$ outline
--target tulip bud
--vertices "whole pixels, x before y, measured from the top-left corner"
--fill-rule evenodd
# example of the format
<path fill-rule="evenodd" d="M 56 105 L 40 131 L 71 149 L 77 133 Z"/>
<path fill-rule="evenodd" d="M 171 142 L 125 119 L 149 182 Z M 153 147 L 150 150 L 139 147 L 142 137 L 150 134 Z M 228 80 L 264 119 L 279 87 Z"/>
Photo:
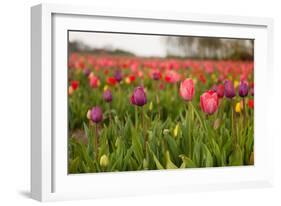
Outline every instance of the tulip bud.
<path fill-rule="evenodd" d="M 105 154 L 101 156 L 100 161 L 100 166 L 104 168 L 106 168 L 108 166 L 109 160 L 107 156 L 107 154 L 106 156 Z"/>
<path fill-rule="evenodd" d="M 183 99 L 187 101 L 191 101 L 195 93 L 193 80 L 189 78 L 190 79 L 185 79 L 182 83 L 181 81 L 180 88 L 180 94 Z"/>
<path fill-rule="evenodd" d="M 200 105 L 203 111 L 209 115 L 210 115 L 216 112 L 218 108 L 219 103 L 218 98 L 218 96 L 216 92 L 212 91 L 210 91 L 203 93 L 200 97 Z"/>
<path fill-rule="evenodd" d="M 87 119 L 91 120 L 91 110 L 88 110 L 87 113 L 86 117 L 87 115 Z"/>
<path fill-rule="evenodd" d="M 230 80 L 226 80 L 224 86 L 224 93 L 227 98 L 233 98 L 236 94 L 235 95 L 235 90 L 233 84 Z"/>
<path fill-rule="evenodd" d="M 150 102 L 149 106 L 149 110 L 152 111 L 153 107 L 153 102 Z"/>
<path fill-rule="evenodd" d="M 96 123 L 98 123 L 102 121 L 103 119 L 103 115 L 102 111 L 100 107 L 93 107 L 91 111 L 91 120 Z"/>
<path fill-rule="evenodd" d="M 248 88 L 248 83 L 245 81 L 241 81 L 239 87 L 239 96 L 242 97 L 246 97 L 248 94 L 249 86 Z"/>
<path fill-rule="evenodd" d="M 176 137 L 177 137 L 179 130 L 179 122 L 174 129 L 173 133 L 175 138 Z"/>
<path fill-rule="evenodd" d="M 70 85 L 68 89 L 68 94 L 71 95 L 72 95 L 74 91 L 72 87 Z"/>
<path fill-rule="evenodd" d="M 143 159 L 143 167 L 144 169 L 148 169 L 148 165 L 149 167 L 148 162 L 146 159 L 145 159 Z"/>
<path fill-rule="evenodd" d="M 132 94 L 130 101 L 131 99 L 131 102 L 133 105 L 142 106 L 146 104 L 147 102 L 147 100 L 145 92 L 143 88 L 144 87 L 138 87 L 134 89 L 133 96 Z"/>
<path fill-rule="evenodd" d="M 112 100 L 112 94 L 110 90 L 108 88 L 103 94 L 103 99 L 107 102 L 111 102 Z"/>

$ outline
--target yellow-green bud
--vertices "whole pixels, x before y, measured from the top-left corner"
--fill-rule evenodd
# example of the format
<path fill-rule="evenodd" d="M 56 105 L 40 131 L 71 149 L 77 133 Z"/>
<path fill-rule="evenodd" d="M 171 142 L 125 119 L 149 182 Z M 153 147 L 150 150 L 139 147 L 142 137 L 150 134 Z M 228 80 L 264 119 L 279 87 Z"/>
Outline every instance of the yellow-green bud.
<path fill-rule="evenodd" d="M 104 168 L 108 166 L 109 160 L 107 156 L 107 154 L 106 156 L 105 154 L 101 156 L 100 161 L 100 166 Z"/>

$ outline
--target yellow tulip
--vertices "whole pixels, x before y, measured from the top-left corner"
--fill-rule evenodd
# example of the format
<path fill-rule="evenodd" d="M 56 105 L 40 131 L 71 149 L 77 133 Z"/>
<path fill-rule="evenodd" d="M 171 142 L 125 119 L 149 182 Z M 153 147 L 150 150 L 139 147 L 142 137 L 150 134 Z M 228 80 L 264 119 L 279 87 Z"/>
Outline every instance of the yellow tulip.
<path fill-rule="evenodd" d="M 239 101 L 237 104 L 236 102 L 235 111 L 238 113 L 240 113 L 242 109 L 241 103 Z"/>
<path fill-rule="evenodd" d="M 179 129 L 179 122 L 174 129 L 173 131 L 174 137 L 177 137 Z"/>
<path fill-rule="evenodd" d="M 239 85 L 239 81 L 235 80 L 234 82 L 234 86 L 236 89 Z"/>
<path fill-rule="evenodd" d="M 217 80 L 216 74 L 213 73 L 211 76 L 212 80 L 216 82 Z"/>
<path fill-rule="evenodd" d="M 126 85 L 127 84 L 130 84 L 131 82 L 129 77 L 128 76 L 125 80 Z"/>
<path fill-rule="evenodd" d="M 149 110 L 152 111 L 153 107 L 153 102 L 150 102 L 149 106 Z"/>
<path fill-rule="evenodd" d="M 105 85 L 103 89 L 105 91 L 109 88 L 108 85 Z"/>

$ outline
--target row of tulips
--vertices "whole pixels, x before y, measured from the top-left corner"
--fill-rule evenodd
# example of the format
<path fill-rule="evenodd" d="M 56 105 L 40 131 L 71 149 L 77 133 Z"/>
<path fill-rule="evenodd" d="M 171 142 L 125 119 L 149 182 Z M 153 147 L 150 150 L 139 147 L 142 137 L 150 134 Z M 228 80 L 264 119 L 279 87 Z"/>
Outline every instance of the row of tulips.
<path fill-rule="evenodd" d="M 242 72 L 238 86 L 235 79 L 217 79 L 213 77 L 216 71 L 216 76 L 220 76 L 219 69 L 220 62 L 213 62 L 204 63 L 204 72 L 194 76 L 194 67 L 181 68 L 173 61 L 162 60 L 173 64 L 173 66 L 165 64 L 164 72 L 157 68 L 157 64 L 147 64 L 153 60 L 147 60 L 143 63 L 139 60 L 125 61 L 126 65 L 120 60 L 117 65 L 123 65 L 123 69 L 114 69 L 114 61 L 107 62 L 105 58 L 96 58 L 100 69 L 93 68 L 89 69 L 86 65 L 81 63 L 81 59 L 76 56 L 78 63 L 71 59 L 70 76 L 76 79 L 70 81 L 69 92 L 70 112 L 69 173 L 142 170 L 147 169 L 168 169 L 198 167 L 248 165 L 254 164 L 253 117 L 253 103 L 254 89 L 252 81 L 252 73 L 248 68 L 250 63 L 241 64 L 244 69 L 233 69 L 239 71 L 248 71 L 247 75 Z M 128 72 L 126 68 L 133 65 L 137 68 L 137 72 L 142 73 L 140 78 L 132 71 Z M 183 76 L 191 76 L 191 78 L 181 80 Z M 112 71 L 105 72 L 109 67 L 113 67 Z M 238 65 L 235 61 L 229 66 Z M 188 60 L 190 65 L 197 65 Z M 210 69 L 214 73 L 207 73 Z M 95 58 L 91 58 L 92 64 Z M 160 65 L 161 61 L 157 60 Z M 89 109 L 90 105 L 94 106 Z"/>

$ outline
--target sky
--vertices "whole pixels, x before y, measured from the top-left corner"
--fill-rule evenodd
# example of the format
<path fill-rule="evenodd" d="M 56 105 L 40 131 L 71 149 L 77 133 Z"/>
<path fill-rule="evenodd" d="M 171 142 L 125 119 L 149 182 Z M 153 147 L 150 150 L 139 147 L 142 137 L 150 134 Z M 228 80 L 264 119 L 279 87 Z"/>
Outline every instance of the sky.
<path fill-rule="evenodd" d="M 142 56 L 146 57 L 153 56 L 166 57 L 166 49 L 164 37 L 160 36 L 152 35 L 126 34 L 108 33 L 85 32 L 70 31 L 69 34 L 69 41 L 71 42 L 75 41 L 79 41 L 90 47 L 95 48 L 103 48 L 108 47 L 112 49 L 120 49 L 128 51 L 133 53 L 138 56 Z"/>

